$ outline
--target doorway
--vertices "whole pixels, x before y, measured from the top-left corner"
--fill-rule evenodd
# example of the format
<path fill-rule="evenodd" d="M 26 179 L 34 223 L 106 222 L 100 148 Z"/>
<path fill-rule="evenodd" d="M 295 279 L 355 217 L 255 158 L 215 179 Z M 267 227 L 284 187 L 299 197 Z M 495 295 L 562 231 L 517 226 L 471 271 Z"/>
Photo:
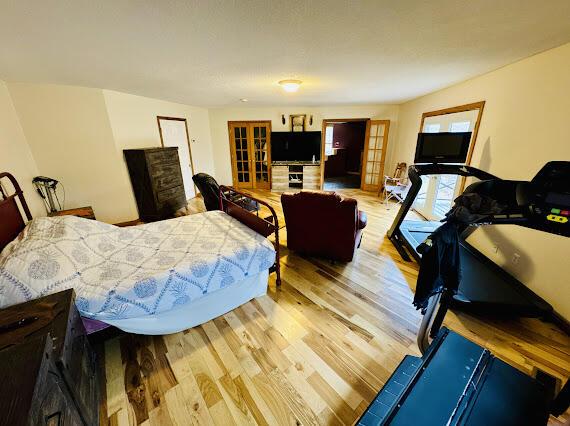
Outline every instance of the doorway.
<path fill-rule="evenodd" d="M 348 188 L 361 188 L 363 160 L 364 156 L 366 132 L 368 119 L 351 119 L 349 120 L 324 120 L 323 125 L 324 131 L 324 173 L 323 190 L 334 190 Z"/>
<path fill-rule="evenodd" d="M 185 118 L 158 116 L 157 119 L 162 147 L 177 147 L 186 199 L 189 200 L 196 196 L 196 189 L 192 180 L 194 173 L 194 169 L 190 144 L 187 122 Z"/>

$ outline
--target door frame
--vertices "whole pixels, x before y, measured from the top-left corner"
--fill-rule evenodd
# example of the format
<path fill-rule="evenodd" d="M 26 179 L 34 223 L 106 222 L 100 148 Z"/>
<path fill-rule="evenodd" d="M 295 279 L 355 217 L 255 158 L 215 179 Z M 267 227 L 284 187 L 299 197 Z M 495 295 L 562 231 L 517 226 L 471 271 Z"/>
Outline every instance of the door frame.
<path fill-rule="evenodd" d="M 192 151 L 190 141 L 188 127 L 187 119 L 185 118 L 166 116 L 162 116 L 158 115 L 157 118 L 157 123 L 159 131 L 161 146 L 164 147 L 164 144 L 162 130 L 160 123 L 160 120 L 183 121 L 185 126 L 186 135 L 186 139 L 189 152 L 190 160 L 190 165 L 192 176 L 194 176 L 195 172 L 194 167 Z M 194 188 L 195 198 L 199 193 L 199 192 L 195 184 L 193 184 Z"/>
<path fill-rule="evenodd" d="M 420 122 L 419 132 L 421 133 L 423 130 L 425 118 L 435 116 L 444 115 L 475 110 L 479 110 L 476 122 L 473 129 L 473 132 L 465 165 L 470 165 L 480 125 L 485 104 L 485 100 L 473 103 L 461 105 L 423 113 Z"/>
<path fill-rule="evenodd" d="M 461 105 L 423 113 L 420 122 L 419 133 L 423 133 L 424 122 L 427 117 L 437 116 L 469 111 L 474 110 L 478 110 L 477 118 L 473 130 L 465 165 L 470 165 L 472 158 L 484 109 L 486 101 L 477 102 Z M 459 185 L 459 192 L 463 192 L 466 182 L 466 177 L 461 177 Z"/>
<path fill-rule="evenodd" d="M 326 128 L 327 124 L 364 121 L 367 123 L 366 128 L 364 144 L 366 145 L 366 137 L 369 128 L 370 118 L 337 118 L 333 119 L 323 119 L 322 122 L 321 148 L 320 169 L 320 189 L 322 190 L 324 186 L 325 160 L 325 136 Z M 361 174 L 361 182 L 360 187 L 362 187 L 363 180 Z"/>
<path fill-rule="evenodd" d="M 384 125 L 384 129 L 382 151 L 382 156 L 380 161 L 381 165 L 381 170 L 378 177 L 378 188 L 377 193 L 379 196 L 383 188 L 384 183 L 383 179 L 385 171 L 385 167 L 388 143 L 391 120 L 387 119 L 370 119 L 367 123 L 365 138 L 365 148 L 363 158 L 361 181 L 361 185 L 360 189 L 369 192 L 373 192 L 376 190 L 366 190 L 365 187 L 366 166 L 368 161 L 368 156 L 370 133 L 370 128 L 373 121 L 380 125 Z"/>
<path fill-rule="evenodd" d="M 230 158 L 232 173 L 232 182 L 234 187 L 238 188 L 237 169 L 237 165 L 234 150 L 232 144 L 231 126 L 234 125 L 245 124 L 248 128 L 248 133 L 247 137 L 248 141 L 248 157 L 255 162 L 255 152 L 253 157 L 250 155 L 252 151 L 253 135 L 250 140 L 249 124 L 267 124 L 269 132 L 268 137 L 268 170 L 269 188 L 271 188 L 272 171 L 271 168 L 271 142 L 272 120 L 229 120 L 227 123 L 228 137 L 228 141 L 230 152 Z M 250 163 L 249 168 L 250 182 L 252 182 L 252 189 L 257 188 L 257 183 L 254 171 Z"/>

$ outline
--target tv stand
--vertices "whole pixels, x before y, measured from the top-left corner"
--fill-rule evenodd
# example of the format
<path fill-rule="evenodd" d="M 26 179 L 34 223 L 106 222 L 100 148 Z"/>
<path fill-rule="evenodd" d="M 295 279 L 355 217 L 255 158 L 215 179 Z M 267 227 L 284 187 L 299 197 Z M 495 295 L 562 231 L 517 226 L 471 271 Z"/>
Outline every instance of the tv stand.
<path fill-rule="evenodd" d="M 289 162 L 272 162 L 272 176 L 271 189 L 277 192 L 307 190 L 316 190 L 320 189 L 320 162 L 312 162 L 293 161 Z"/>

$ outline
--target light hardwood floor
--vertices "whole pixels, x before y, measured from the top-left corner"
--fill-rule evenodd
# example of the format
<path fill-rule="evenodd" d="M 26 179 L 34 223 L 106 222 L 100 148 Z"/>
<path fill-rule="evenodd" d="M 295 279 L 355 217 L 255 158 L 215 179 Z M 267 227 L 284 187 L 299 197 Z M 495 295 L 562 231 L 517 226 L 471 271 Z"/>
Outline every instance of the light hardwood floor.
<path fill-rule="evenodd" d="M 343 194 L 357 197 L 360 208 L 369 215 L 362 244 L 353 262 L 348 264 L 332 263 L 326 260 L 302 257 L 286 250 L 286 231 L 282 228 L 282 287 L 276 290 L 274 274 L 270 278 L 268 294 L 206 324 L 174 335 L 151 337 L 126 334 L 105 342 L 102 359 L 107 380 L 103 384 L 105 400 L 101 408 L 101 423 L 116 425 L 258 424 L 263 425 L 351 424 L 359 417 L 405 354 L 419 354 L 415 341 L 420 316 L 411 304 L 417 271 L 416 263 L 403 262 L 385 235 L 398 209 L 395 205 L 388 210 L 376 197 L 358 190 L 341 190 Z M 507 320 L 478 318 L 450 312 L 445 320 L 447 326 L 489 349 L 505 361 L 528 373 L 537 367 L 564 380 L 570 375 L 570 337 L 551 324 L 529 319 Z M 279 219 L 284 225 L 278 194 L 256 190 L 255 195 L 271 202 L 279 212 Z M 203 211 L 203 203 L 198 198 L 189 208 L 194 211 Z"/>

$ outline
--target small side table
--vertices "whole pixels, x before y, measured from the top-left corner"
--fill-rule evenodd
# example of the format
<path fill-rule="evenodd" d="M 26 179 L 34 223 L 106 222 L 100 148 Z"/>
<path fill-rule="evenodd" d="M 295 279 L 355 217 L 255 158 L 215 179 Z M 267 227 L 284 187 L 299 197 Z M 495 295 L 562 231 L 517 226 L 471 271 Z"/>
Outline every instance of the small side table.
<path fill-rule="evenodd" d="M 47 215 L 51 217 L 54 216 L 62 216 L 69 215 L 95 220 L 94 212 L 91 206 L 82 207 L 58 211 L 50 213 Z"/>

